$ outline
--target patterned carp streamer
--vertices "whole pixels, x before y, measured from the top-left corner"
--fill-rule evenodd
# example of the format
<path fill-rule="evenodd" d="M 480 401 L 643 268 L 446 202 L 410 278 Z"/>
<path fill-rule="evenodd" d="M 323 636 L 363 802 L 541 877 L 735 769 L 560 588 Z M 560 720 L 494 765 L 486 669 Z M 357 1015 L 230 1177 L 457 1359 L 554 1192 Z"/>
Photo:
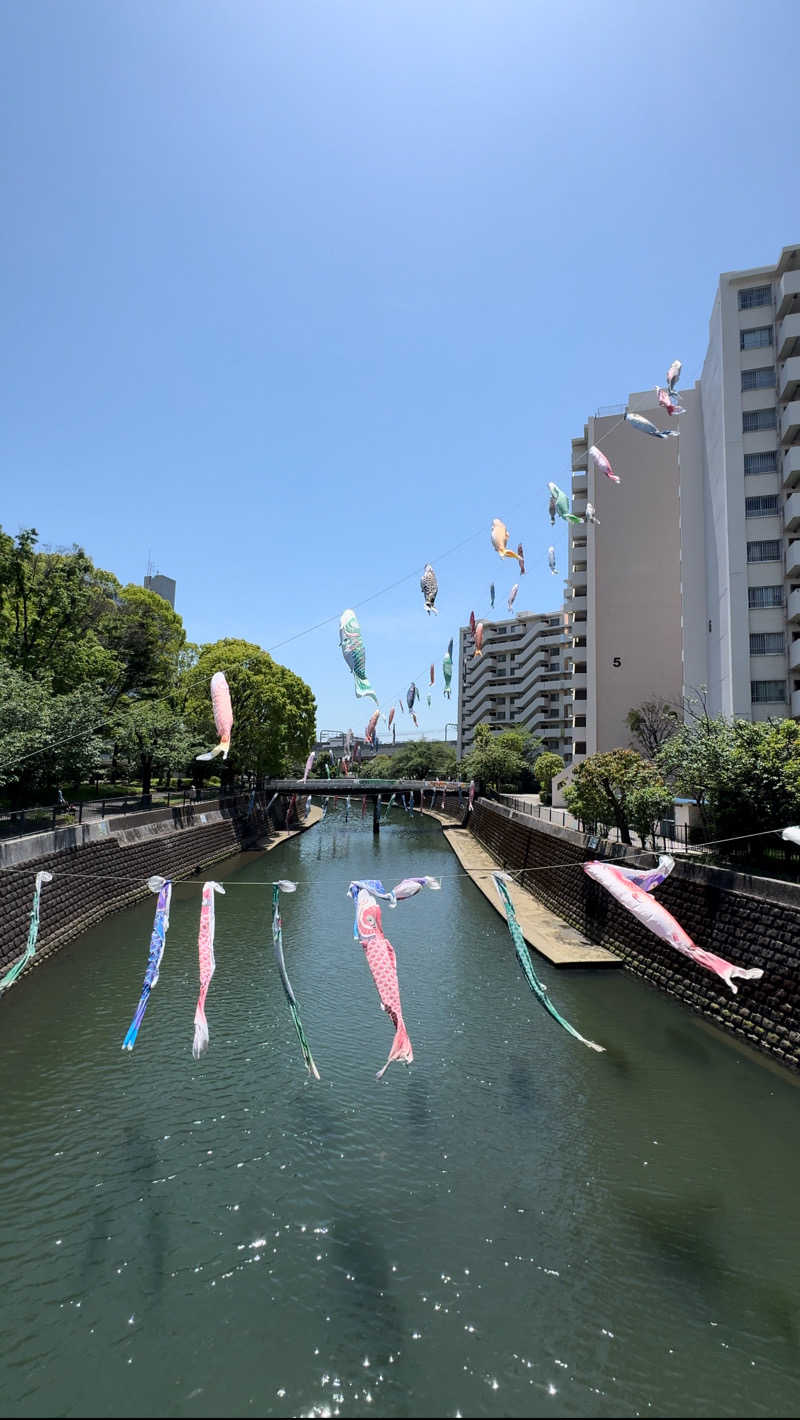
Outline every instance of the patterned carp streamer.
<path fill-rule="evenodd" d="M 492 609 L 494 609 L 495 603 L 495 584 L 491 582 L 490 587 L 490 605 Z"/>
<path fill-rule="evenodd" d="M 33 901 L 30 916 L 29 932 L 25 950 L 19 959 L 11 967 L 0 980 L 0 994 L 12 985 L 18 978 L 35 954 L 39 928 L 41 891 L 44 884 L 52 881 L 53 875 L 45 870 L 36 873 Z"/>
<path fill-rule="evenodd" d="M 366 742 L 374 747 L 377 747 L 377 735 L 376 730 L 379 717 L 379 711 L 375 711 L 371 717 L 365 729 L 365 738 Z"/>
<path fill-rule="evenodd" d="M 588 451 L 589 455 L 597 468 L 608 478 L 617 484 L 621 481 L 614 471 L 610 462 L 606 455 L 596 446 L 592 445 Z"/>
<path fill-rule="evenodd" d="M 473 659 L 482 657 L 483 653 L 482 646 L 483 646 L 484 632 L 483 622 L 478 622 L 475 629 L 474 638 L 474 648 Z"/>
<path fill-rule="evenodd" d="M 511 612 L 515 600 L 519 589 L 519 584 L 515 583 L 511 589 L 508 599 L 507 604 L 508 611 Z"/>
<path fill-rule="evenodd" d="M 660 903 L 647 894 L 667 876 L 666 871 L 659 877 L 663 858 L 654 873 L 643 873 L 599 861 L 584 862 L 583 871 L 600 884 L 628 911 L 650 931 L 699 965 L 721 977 L 735 995 L 739 991 L 732 978 L 759 979 L 764 975 L 762 968 L 742 968 L 696 945 L 677 921 Z M 670 866 L 667 871 L 671 871 L 672 859 L 666 859 Z"/>
<path fill-rule="evenodd" d="M 438 593 L 438 581 L 434 570 L 431 564 L 426 564 L 420 583 L 420 587 L 424 596 L 425 608 L 428 614 L 438 614 L 435 605 L 436 597 Z"/>
<path fill-rule="evenodd" d="M 395 885 L 392 891 L 397 902 L 414 896 L 425 888 L 437 891 L 441 889 L 441 882 L 434 877 L 427 875 L 405 878 Z"/>
<path fill-rule="evenodd" d="M 585 520 L 588 523 L 599 525 L 599 520 L 596 515 L 596 511 L 594 505 L 590 501 L 586 503 Z"/>
<path fill-rule="evenodd" d="M 628 411 L 624 415 L 625 420 L 644 433 L 656 438 L 679 437 L 678 430 L 673 430 L 663 431 L 658 429 L 656 425 L 640 414 Z"/>
<path fill-rule="evenodd" d="M 211 678 L 210 687 L 212 706 L 216 729 L 219 736 L 219 742 L 211 751 L 197 755 L 197 761 L 210 761 L 220 754 L 226 760 L 229 752 L 233 722 L 233 715 L 229 688 L 224 673 L 218 670 Z"/>
<path fill-rule="evenodd" d="M 360 887 L 357 898 L 356 916 L 358 935 L 379 995 L 382 1008 L 389 1016 L 395 1028 L 395 1033 L 391 1049 L 385 1065 L 377 1072 L 377 1078 L 381 1079 L 389 1065 L 396 1060 L 413 1061 L 413 1049 L 403 1019 L 395 952 L 383 933 L 380 907 L 371 892 Z"/>
<path fill-rule="evenodd" d="M 312 751 L 308 756 L 305 765 L 303 779 L 303 783 L 307 782 L 310 771 L 314 763 L 315 757 L 315 751 Z"/>
<path fill-rule="evenodd" d="M 569 498 L 567 494 L 554 483 L 550 482 L 548 486 L 550 493 L 550 502 L 549 506 L 552 525 L 555 521 L 554 513 L 564 520 L 576 524 L 580 523 L 584 520 L 580 516 L 570 512 Z"/>
<path fill-rule="evenodd" d="M 378 698 L 366 676 L 365 649 L 360 626 L 353 610 L 347 608 L 340 617 L 339 641 L 344 659 L 353 676 L 356 697 L 371 697 L 377 705 Z"/>
<path fill-rule="evenodd" d="M 548 564 L 551 574 L 557 575 L 557 568 L 555 547 L 551 545 L 548 549 Z"/>
<path fill-rule="evenodd" d="M 216 881 L 206 881 L 203 886 L 198 945 L 200 988 L 194 1020 L 194 1037 L 192 1049 L 193 1058 L 198 1059 L 209 1046 L 209 1031 L 205 1011 L 205 1003 L 208 989 L 215 970 L 214 942 L 215 930 L 215 908 L 214 893 L 226 894 L 224 888 Z"/>
<path fill-rule="evenodd" d="M 670 395 L 674 395 L 677 391 L 677 385 L 681 374 L 682 364 L 680 360 L 674 360 L 667 371 L 666 382 L 667 391 Z"/>
<path fill-rule="evenodd" d="M 299 1007 L 288 977 L 283 949 L 282 922 L 280 911 L 280 892 L 296 892 L 296 883 L 286 880 L 273 883 L 272 910 L 272 933 L 275 956 L 281 980 L 301 1047 L 307 1070 L 313 1078 L 319 1080 L 320 1076 L 307 1041 L 299 1013 Z"/>
<path fill-rule="evenodd" d="M 685 408 L 675 403 L 672 398 L 669 392 L 657 386 L 656 391 L 659 405 L 665 409 L 668 415 L 680 415 L 686 412 Z"/>
<path fill-rule="evenodd" d="M 172 881 L 155 875 L 148 880 L 148 887 L 158 895 L 150 944 L 148 961 L 141 996 L 132 1021 L 122 1045 L 122 1049 L 131 1051 L 135 1044 L 151 992 L 159 980 L 160 966 L 164 955 L 166 936 L 169 926 L 169 915 L 172 891 Z"/>
<path fill-rule="evenodd" d="M 453 639 L 451 638 L 448 644 L 447 651 L 443 659 L 442 667 L 444 684 L 444 688 L 443 693 L 445 698 L 451 698 L 451 684 L 453 669 L 452 650 L 453 652 Z"/>
<path fill-rule="evenodd" d="M 497 891 L 505 910 L 507 921 L 519 963 L 531 989 L 545 1009 L 569 1034 L 592 1050 L 604 1053 L 604 1047 L 583 1037 L 558 1011 L 551 1000 L 547 988 L 539 979 L 536 973 L 502 873 L 493 873 L 492 877 Z"/>
<path fill-rule="evenodd" d="M 501 558 L 514 558 L 522 564 L 523 558 L 521 548 L 516 552 L 507 547 L 510 534 L 506 526 L 498 517 L 493 520 L 490 536 L 493 548 Z"/>

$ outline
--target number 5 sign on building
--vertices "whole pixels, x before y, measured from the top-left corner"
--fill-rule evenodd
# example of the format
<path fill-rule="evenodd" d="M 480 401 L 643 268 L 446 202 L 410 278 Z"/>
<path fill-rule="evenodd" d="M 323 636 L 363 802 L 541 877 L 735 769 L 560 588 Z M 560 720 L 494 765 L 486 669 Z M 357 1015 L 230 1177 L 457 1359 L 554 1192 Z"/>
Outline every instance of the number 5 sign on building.
<path fill-rule="evenodd" d="M 620 668 L 623 664 L 621 656 L 614 656 L 612 662 L 612 666 L 615 668 Z"/>

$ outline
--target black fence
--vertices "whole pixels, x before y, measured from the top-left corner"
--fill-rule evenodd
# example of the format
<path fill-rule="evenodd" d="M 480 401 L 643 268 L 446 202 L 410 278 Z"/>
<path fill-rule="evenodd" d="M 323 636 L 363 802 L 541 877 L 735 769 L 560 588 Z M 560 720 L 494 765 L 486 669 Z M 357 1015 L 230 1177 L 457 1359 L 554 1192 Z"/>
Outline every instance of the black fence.
<path fill-rule="evenodd" d="M 149 795 L 111 796 L 107 798 L 46 806 L 32 806 L 0 813 L 0 840 L 9 840 L 68 826 L 75 823 L 91 822 L 130 813 L 168 807 L 181 808 L 191 804 L 221 798 L 219 789 L 204 789 L 194 798 L 187 789 L 158 791 Z"/>

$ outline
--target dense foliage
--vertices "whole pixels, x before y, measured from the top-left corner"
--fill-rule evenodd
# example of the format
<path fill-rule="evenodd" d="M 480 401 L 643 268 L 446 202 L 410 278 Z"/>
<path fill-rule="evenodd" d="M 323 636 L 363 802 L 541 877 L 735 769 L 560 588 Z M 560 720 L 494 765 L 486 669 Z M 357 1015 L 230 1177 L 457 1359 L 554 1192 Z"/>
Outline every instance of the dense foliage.
<path fill-rule="evenodd" d="M 565 787 L 564 795 L 568 810 L 586 824 L 595 824 L 604 829 L 614 826 L 625 844 L 631 844 L 630 829 L 634 829 L 644 843 L 652 834 L 657 823 L 671 811 L 672 797 L 657 768 L 633 749 L 617 749 L 590 756 L 575 767 L 571 783 Z"/>

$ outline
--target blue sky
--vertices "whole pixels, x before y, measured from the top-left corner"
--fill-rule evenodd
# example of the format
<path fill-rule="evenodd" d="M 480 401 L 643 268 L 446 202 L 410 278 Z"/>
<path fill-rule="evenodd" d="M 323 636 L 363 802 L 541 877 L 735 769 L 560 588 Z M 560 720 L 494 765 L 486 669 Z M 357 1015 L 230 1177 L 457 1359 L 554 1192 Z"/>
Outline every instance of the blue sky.
<path fill-rule="evenodd" d="M 178 583 L 177 606 L 194 641 L 235 634 L 269 647 L 330 616 L 335 621 L 275 652 L 314 687 L 321 728 L 364 727 L 370 702 L 357 702 L 337 644 L 338 613 L 403 577 L 408 581 L 362 606 L 368 673 L 386 703 L 436 659 L 471 611 L 485 612 L 492 579 L 502 606 L 515 573 L 490 550 L 489 525 L 499 515 L 525 544 L 528 567 L 515 609 L 558 607 L 562 583 L 547 572 L 547 480 L 569 486 L 570 441 L 591 411 L 656 383 L 676 355 L 684 361 L 684 384 L 699 376 L 717 273 L 775 260 L 781 246 L 800 239 L 796 64 L 800 9 L 794 3 L 542 3 L 537 0 L 406 0 L 276 4 L 260 1 L 34 0 L 0 9 L 0 113 L 3 129 L 1 524 L 9 531 L 34 524 L 46 544 L 80 544 L 124 580 L 142 580 L 148 556 Z M 440 576 L 439 618 L 426 618 L 417 579 L 429 558 Z M 432 735 L 456 712 L 437 688 L 421 727 Z"/>

